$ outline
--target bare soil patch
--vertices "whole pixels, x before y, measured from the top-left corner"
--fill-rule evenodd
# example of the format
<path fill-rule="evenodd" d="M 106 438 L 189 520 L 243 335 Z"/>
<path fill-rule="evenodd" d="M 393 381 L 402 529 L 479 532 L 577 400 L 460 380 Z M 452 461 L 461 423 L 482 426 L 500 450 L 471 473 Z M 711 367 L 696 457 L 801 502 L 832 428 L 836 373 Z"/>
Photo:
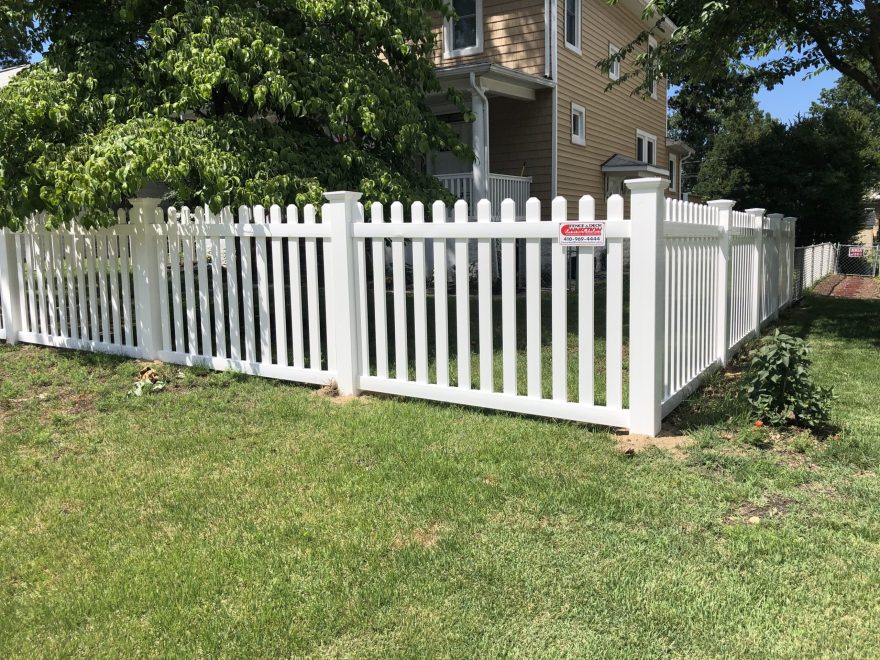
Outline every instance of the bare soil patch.
<path fill-rule="evenodd" d="M 618 450 L 627 455 L 634 455 L 652 448 L 664 450 L 676 458 L 684 459 L 686 454 L 683 450 L 692 442 L 692 438 L 683 434 L 677 429 L 669 425 L 664 424 L 658 437 L 627 433 L 624 429 L 615 431 L 615 438 Z"/>
<path fill-rule="evenodd" d="M 746 523 L 749 524 L 759 524 L 765 520 L 781 517 L 790 509 L 794 501 L 792 499 L 779 495 L 773 495 L 768 497 L 766 503 L 762 505 L 758 505 L 753 503 L 746 503 L 737 508 L 736 510 L 724 518 L 724 522 L 729 525 Z"/>

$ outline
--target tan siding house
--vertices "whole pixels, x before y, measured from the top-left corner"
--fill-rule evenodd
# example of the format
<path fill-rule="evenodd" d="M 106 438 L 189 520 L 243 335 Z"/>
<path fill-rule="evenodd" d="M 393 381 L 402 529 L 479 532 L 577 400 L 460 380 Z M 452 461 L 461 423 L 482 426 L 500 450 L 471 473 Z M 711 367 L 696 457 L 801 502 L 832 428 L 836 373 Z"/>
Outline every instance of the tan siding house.
<path fill-rule="evenodd" d="M 429 166 L 454 192 L 472 201 L 486 196 L 496 202 L 505 196 L 514 196 L 520 213 L 528 195 L 547 201 L 559 194 L 572 200 L 589 193 L 597 200 L 597 210 L 603 214 L 607 195 L 623 191 L 623 179 L 639 176 L 670 176 L 676 196 L 679 167 L 689 148 L 679 143 L 666 144 L 667 82 L 657 79 L 653 96 L 634 95 L 635 81 L 606 91 L 613 75 L 622 75 L 636 65 L 632 54 L 618 72 L 604 73 L 596 66 L 612 49 L 626 46 L 648 26 L 640 19 L 645 0 L 623 0 L 615 7 L 602 0 L 450 0 L 460 18 L 456 22 L 436 19 L 437 43 L 435 61 L 441 81 L 464 92 L 477 119 L 472 123 L 465 122 L 442 98 L 430 99 L 435 112 L 458 126 L 462 139 L 473 144 L 476 160 L 473 164 L 460 162 L 446 154 L 439 154 Z"/>

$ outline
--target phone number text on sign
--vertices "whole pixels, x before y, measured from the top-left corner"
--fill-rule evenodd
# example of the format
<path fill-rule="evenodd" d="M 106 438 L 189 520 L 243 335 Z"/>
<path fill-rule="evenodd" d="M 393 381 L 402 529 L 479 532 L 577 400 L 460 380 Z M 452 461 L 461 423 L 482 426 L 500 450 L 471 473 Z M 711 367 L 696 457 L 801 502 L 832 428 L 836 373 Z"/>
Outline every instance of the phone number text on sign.
<path fill-rule="evenodd" d="M 604 247 L 606 242 L 604 222 L 574 222 L 572 223 L 562 223 L 559 227 L 559 244 L 562 245 L 588 247 Z"/>

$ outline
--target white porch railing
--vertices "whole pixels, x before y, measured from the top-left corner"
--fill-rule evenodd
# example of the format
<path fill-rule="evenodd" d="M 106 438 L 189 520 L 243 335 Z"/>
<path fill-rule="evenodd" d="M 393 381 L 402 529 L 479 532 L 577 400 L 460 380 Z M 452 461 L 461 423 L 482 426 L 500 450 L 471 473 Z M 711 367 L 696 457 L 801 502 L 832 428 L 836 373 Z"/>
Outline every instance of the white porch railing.
<path fill-rule="evenodd" d="M 512 199 L 516 207 L 516 217 L 523 217 L 525 213 L 526 202 L 531 196 L 531 177 L 526 177 L 498 174 L 489 174 L 489 198 L 493 209 L 500 209 L 501 202 L 506 199 Z M 458 199 L 462 199 L 475 209 L 475 202 L 480 200 L 473 200 L 473 177 L 471 173 L 450 174 L 436 175 L 437 179 Z"/>

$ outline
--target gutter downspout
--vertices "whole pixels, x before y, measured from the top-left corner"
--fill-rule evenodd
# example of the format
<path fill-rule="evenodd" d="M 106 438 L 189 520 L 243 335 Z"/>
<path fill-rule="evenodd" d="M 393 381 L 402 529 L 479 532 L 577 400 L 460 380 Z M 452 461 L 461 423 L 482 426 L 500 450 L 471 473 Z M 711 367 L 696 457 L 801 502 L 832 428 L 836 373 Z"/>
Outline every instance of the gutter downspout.
<path fill-rule="evenodd" d="M 472 167 L 473 187 L 473 195 L 472 204 L 474 208 L 471 212 L 475 212 L 475 206 L 476 202 L 489 197 L 489 103 L 485 94 L 476 81 L 476 75 L 472 72 L 469 77 L 470 85 L 474 95 L 480 99 L 478 109 L 473 102 L 475 96 L 472 96 L 472 109 L 475 115 L 475 121 L 473 127 L 473 144 L 477 159 Z"/>
<path fill-rule="evenodd" d="M 544 74 L 546 78 L 550 79 L 552 75 L 551 64 L 551 8 L 551 0 L 545 0 L 544 7 L 544 12 L 545 46 L 544 50 L 545 68 Z"/>
<path fill-rule="evenodd" d="M 551 171 L 551 200 L 557 196 L 558 184 L 558 69 L 558 21 L 557 10 L 558 0 L 548 0 L 551 4 L 550 16 L 552 45 L 551 50 L 551 61 L 550 65 L 551 75 L 554 85 L 552 93 L 552 112 Z"/>

